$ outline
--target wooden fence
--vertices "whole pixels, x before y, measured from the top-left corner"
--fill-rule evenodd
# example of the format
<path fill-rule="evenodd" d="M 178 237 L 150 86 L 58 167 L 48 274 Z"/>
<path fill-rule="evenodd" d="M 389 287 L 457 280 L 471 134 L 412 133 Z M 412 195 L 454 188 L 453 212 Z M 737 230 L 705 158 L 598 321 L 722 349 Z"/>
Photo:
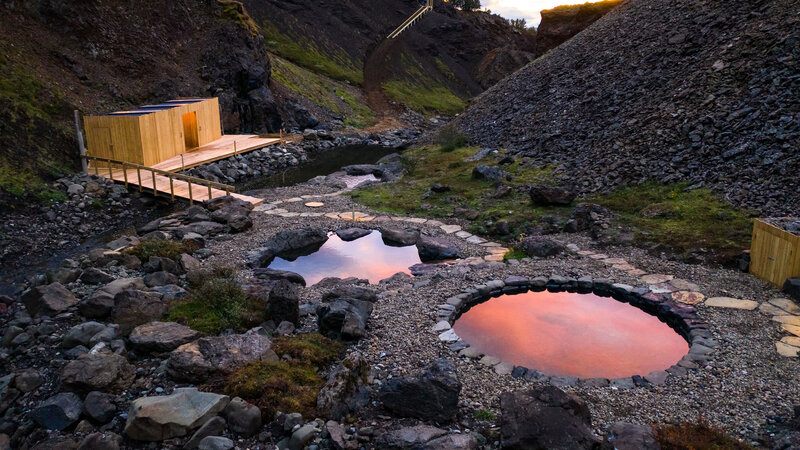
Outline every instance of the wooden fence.
<path fill-rule="evenodd" d="M 800 237 L 760 220 L 755 219 L 751 247 L 750 273 L 781 288 L 788 278 L 800 277 Z"/>

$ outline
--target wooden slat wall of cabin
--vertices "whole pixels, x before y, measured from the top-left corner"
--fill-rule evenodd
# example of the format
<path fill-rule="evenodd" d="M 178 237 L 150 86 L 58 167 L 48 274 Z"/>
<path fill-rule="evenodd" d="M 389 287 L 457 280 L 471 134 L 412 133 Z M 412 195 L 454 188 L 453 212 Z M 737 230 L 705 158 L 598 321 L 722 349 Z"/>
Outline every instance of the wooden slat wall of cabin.
<path fill-rule="evenodd" d="M 110 153 L 104 144 L 105 137 L 102 135 L 108 132 L 110 136 L 110 130 L 108 130 L 108 123 L 103 121 L 103 117 L 93 116 L 86 116 L 84 119 L 84 126 L 86 135 L 87 147 L 87 154 L 91 156 L 110 158 Z"/>
<path fill-rule="evenodd" d="M 220 120 L 219 103 L 217 98 L 209 98 L 195 104 L 197 113 L 199 132 L 199 140 L 200 146 L 208 144 L 221 138 L 221 127 Z"/>
<path fill-rule="evenodd" d="M 750 271 L 754 275 L 777 286 L 781 287 L 787 278 L 800 277 L 800 237 L 756 219 L 754 224 Z"/>
<path fill-rule="evenodd" d="M 139 116 L 87 116 L 84 121 L 89 145 L 88 155 L 142 164 L 143 162 L 139 132 Z M 97 143 L 101 137 L 97 134 L 107 132 L 110 136 L 111 148 L 99 149 Z"/>

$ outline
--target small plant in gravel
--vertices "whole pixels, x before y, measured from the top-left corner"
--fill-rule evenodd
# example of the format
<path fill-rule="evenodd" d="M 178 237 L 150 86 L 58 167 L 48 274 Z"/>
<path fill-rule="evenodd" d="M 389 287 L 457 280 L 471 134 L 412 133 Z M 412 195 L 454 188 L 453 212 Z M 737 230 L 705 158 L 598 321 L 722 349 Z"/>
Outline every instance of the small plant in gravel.
<path fill-rule="evenodd" d="M 344 346 L 317 333 L 312 333 L 291 337 L 279 337 L 274 340 L 274 349 L 278 355 L 288 355 L 293 359 L 276 361 L 260 361 L 249 364 L 225 377 L 223 389 L 226 394 L 241 397 L 261 407 L 264 417 L 273 417 L 276 411 L 300 412 L 307 417 L 314 416 L 317 396 L 324 382 L 319 373 L 320 368 L 325 368 L 341 355 Z"/>
<path fill-rule="evenodd" d="M 259 324 L 265 320 L 265 304 L 263 300 L 247 294 L 236 279 L 235 271 L 228 268 L 220 268 L 207 272 L 203 271 L 202 275 L 194 274 L 189 281 L 190 287 L 190 292 L 187 299 L 174 303 L 171 307 L 167 319 L 186 325 L 195 330 L 209 334 L 218 334 L 225 330 L 243 331 Z"/>
<path fill-rule="evenodd" d="M 480 409 L 474 411 L 473 416 L 476 420 L 489 421 L 493 421 L 496 417 L 494 413 L 486 409 Z"/>
<path fill-rule="evenodd" d="M 177 259 L 183 253 L 190 254 L 199 249 L 195 245 L 188 242 L 182 242 L 165 239 L 149 239 L 141 242 L 128 250 L 132 254 L 141 260 L 146 261 L 153 256 L 171 259 Z"/>
<path fill-rule="evenodd" d="M 661 446 L 662 450 L 749 450 L 754 448 L 741 442 L 710 425 L 701 414 L 696 423 L 686 422 L 679 424 L 660 425 L 654 426 L 655 436 Z"/>

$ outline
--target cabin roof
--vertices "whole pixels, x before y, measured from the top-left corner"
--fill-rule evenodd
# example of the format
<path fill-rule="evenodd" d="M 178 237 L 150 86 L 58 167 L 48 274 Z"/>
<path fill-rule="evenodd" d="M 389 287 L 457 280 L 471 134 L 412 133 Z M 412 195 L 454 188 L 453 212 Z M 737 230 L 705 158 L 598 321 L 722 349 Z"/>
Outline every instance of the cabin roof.
<path fill-rule="evenodd" d="M 184 105 L 197 103 L 210 99 L 208 98 L 188 98 L 186 99 L 177 99 L 158 104 L 143 105 L 134 109 L 114 112 L 112 113 L 106 114 L 103 116 L 141 116 L 178 107 Z"/>

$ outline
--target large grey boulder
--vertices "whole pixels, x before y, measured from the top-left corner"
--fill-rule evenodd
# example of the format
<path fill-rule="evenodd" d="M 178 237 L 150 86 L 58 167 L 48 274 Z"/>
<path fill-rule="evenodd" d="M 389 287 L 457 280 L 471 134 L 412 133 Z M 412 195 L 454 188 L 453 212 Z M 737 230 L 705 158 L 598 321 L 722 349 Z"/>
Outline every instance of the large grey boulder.
<path fill-rule="evenodd" d="M 366 335 L 366 328 L 367 322 L 372 312 L 373 304 L 369 302 L 348 298 L 339 298 L 330 303 L 320 305 L 317 310 L 319 330 L 321 334 L 334 339 L 355 340 L 362 338 Z"/>
<path fill-rule="evenodd" d="M 98 432 L 92 433 L 86 436 L 77 447 L 77 450 L 119 450 L 120 446 L 122 443 L 122 437 L 110 431 Z"/>
<path fill-rule="evenodd" d="M 528 256 L 544 258 L 558 255 L 565 250 L 565 245 L 551 239 L 539 236 L 531 236 L 523 239 L 517 246 Z"/>
<path fill-rule="evenodd" d="M 309 254 L 317 250 L 328 240 L 328 236 L 325 230 L 317 228 L 305 228 L 297 230 L 286 230 L 277 234 L 267 241 L 262 249 L 257 254 L 252 257 L 251 264 L 255 267 L 267 267 L 276 256 L 291 258 L 298 254 Z"/>
<path fill-rule="evenodd" d="M 350 414 L 366 406 L 369 402 L 369 393 L 368 389 L 369 375 L 371 368 L 369 362 L 361 355 L 357 353 L 351 353 L 331 372 L 326 383 L 320 391 L 317 398 L 317 410 L 322 416 L 331 418 L 338 421 Z"/>
<path fill-rule="evenodd" d="M 166 396 L 145 397 L 134 400 L 130 408 L 124 431 L 126 435 L 132 439 L 142 441 L 158 441 L 183 436 L 202 425 L 209 419 L 224 410 L 230 400 L 228 396 L 198 391 L 196 388 L 177 388 L 173 394 Z"/>
<path fill-rule="evenodd" d="M 253 271 L 255 277 L 262 279 L 278 281 L 276 280 L 286 280 L 290 282 L 304 286 L 306 286 L 306 281 L 301 275 L 294 272 L 274 269 L 266 268 L 258 268 Z"/>
<path fill-rule="evenodd" d="M 227 374 L 248 363 L 261 360 L 278 360 L 277 356 L 271 348 L 272 342 L 268 337 L 255 333 L 207 337 L 183 345 L 172 351 L 167 361 L 167 372 L 170 377 L 176 380 L 195 382 L 202 382 L 215 375 Z"/>
<path fill-rule="evenodd" d="M 415 245 L 420 235 L 420 231 L 415 229 L 403 229 L 391 227 L 384 227 L 380 230 L 383 242 L 387 245 L 392 246 L 406 246 Z"/>
<path fill-rule="evenodd" d="M 137 326 L 160 319 L 168 312 L 168 303 L 160 296 L 152 293 L 136 290 L 127 290 L 121 292 L 115 296 L 114 300 L 115 304 L 112 314 L 111 319 L 120 326 L 120 331 L 122 335 L 127 335 Z"/>
<path fill-rule="evenodd" d="M 77 422 L 80 417 L 82 410 L 82 402 L 79 396 L 73 393 L 59 393 L 45 400 L 32 412 L 31 416 L 38 424 L 44 428 L 52 430 L 62 430 Z"/>
<path fill-rule="evenodd" d="M 427 425 L 420 424 L 412 427 L 406 427 L 384 433 L 377 440 L 378 448 L 389 450 L 478 450 L 478 443 L 476 438 L 470 434 L 448 434 L 447 430 L 442 429 Z"/>
<path fill-rule="evenodd" d="M 135 368 L 122 356 L 105 351 L 87 353 L 79 356 L 75 360 L 71 361 L 62 369 L 61 378 L 63 385 L 69 389 L 80 392 L 99 391 L 107 391 L 118 392 L 129 388 L 135 377 Z"/>
<path fill-rule="evenodd" d="M 378 297 L 377 293 L 374 289 L 367 287 L 351 284 L 340 284 L 322 295 L 322 301 L 331 301 L 338 298 L 351 298 L 359 300 L 366 301 L 373 303 L 377 301 Z"/>
<path fill-rule="evenodd" d="M 472 176 L 474 179 L 490 181 L 494 183 L 499 183 L 510 179 L 510 174 L 501 169 L 497 166 L 477 165 L 472 172 Z"/>
<path fill-rule="evenodd" d="M 460 258 L 460 249 L 454 244 L 444 239 L 421 235 L 416 244 L 420 258 L 422 262 L 439 261 Z"/>
<path fill-rule="evenodd" d="M 570 450 L 575 449 L 600 449 L 601 441 L 592 434 L 590 413 L 587 404 L 575 395 L 568 394 L 553 385 L 526 391 L 521 391 L 502 394 L 500 398 L 501 406 L 501 444 L 503 448 L 519 450 L 538 449 Z"/>
<path fill-rule="evenodd" d="M 129 335 L 129 340 L 134 349 L 145 352 L 168 352 L 173 350 L 182 345 L 192 341 L 198 338 L 200 333 L 186 326 L 173 322 L 163 322 L 156 321 L 135 327 Z"/>
<path fill-rule="evenodd" d="M 87 394 L 83 404 L 84 412 L 93 420 L 99 423 L 104 424 L 110 422 L 116 414 L 116 407 L 114 403 L 116 396 L 96 391 L 92 391 Z"/>
<path fill-rule="evenodd" d="M 281 279 L 275 283 L 269 293 L 266 308 L 267 316 L 276 323 L 286 321 L 290 322 L 296 326 L 300 325 L 299 304 L 299 296 L 293 284 L 285 279 Z"/>
<path fill-rule="evenodd" d="M 560 205 L 563 206 L 569 205 L 576 197 L 576 193 L 569 189 L 557 187 L 552 187 L 541 185 L 531 186 L 529 193 L 531 199 L 534 204 L 542 206 Z"/>
<path fill-rule="evenodd" d="M 222 413 L 227 422 L 229 429 L 235 433 L 241 434 L 246 436 L 250 436 L 256 433 L 260 428 L 262 424 L 262 418 L 260 409 L 256 406 L 245 401 L 239 397 L 235 397 L 228 405 Z"/>
<path fill-rule="evenodd" d="M 53 316 L 63 312 L 79 303 L 79 301 L 75 296 L 60 283 L 56 282 L 48 285 L 34 287 L 28 292 L 22 296 L 22 301 L 31 316 L 38 316 L 42 315 Z"/>
<path fill-rule="evenodd" d="M 621 422 L 616 422 L 611 427 L 606 441 L 616 450 L 661 450 L 660 444 L 656 441 L 652 427 L 647 425 L 643 425 Z"/>
<path fill-rule="evenodd" d="M 106 329 L 106 325 L 98 322 L 86 322 L 75 326 L 70 329 L 63 338 L 62 345 L 65 348 L 69 349 L 79 345 L 90 347 L 90 340 L 96 335 Z"/>
<path fill-rule="evenodd" d="M 449 361 L 445 359 L 440 359 L 417 375 L 393 378 L 383 385 L 379 397 L 385 408 L 395 414 L 404 417 L 410 417 L 441 422 L 446 422 L 452 420 L 458 409 L 458 398 L 462 385 L 458 379 L 455 366 Z"/>
<path fill-rule="evenodd" d="M 373 231 L 360 228 L 347 228 L 345 229 L 338 229 L 335 233 L 342 241 L 347 242 L 354 241 L 371 233 Z"/>

